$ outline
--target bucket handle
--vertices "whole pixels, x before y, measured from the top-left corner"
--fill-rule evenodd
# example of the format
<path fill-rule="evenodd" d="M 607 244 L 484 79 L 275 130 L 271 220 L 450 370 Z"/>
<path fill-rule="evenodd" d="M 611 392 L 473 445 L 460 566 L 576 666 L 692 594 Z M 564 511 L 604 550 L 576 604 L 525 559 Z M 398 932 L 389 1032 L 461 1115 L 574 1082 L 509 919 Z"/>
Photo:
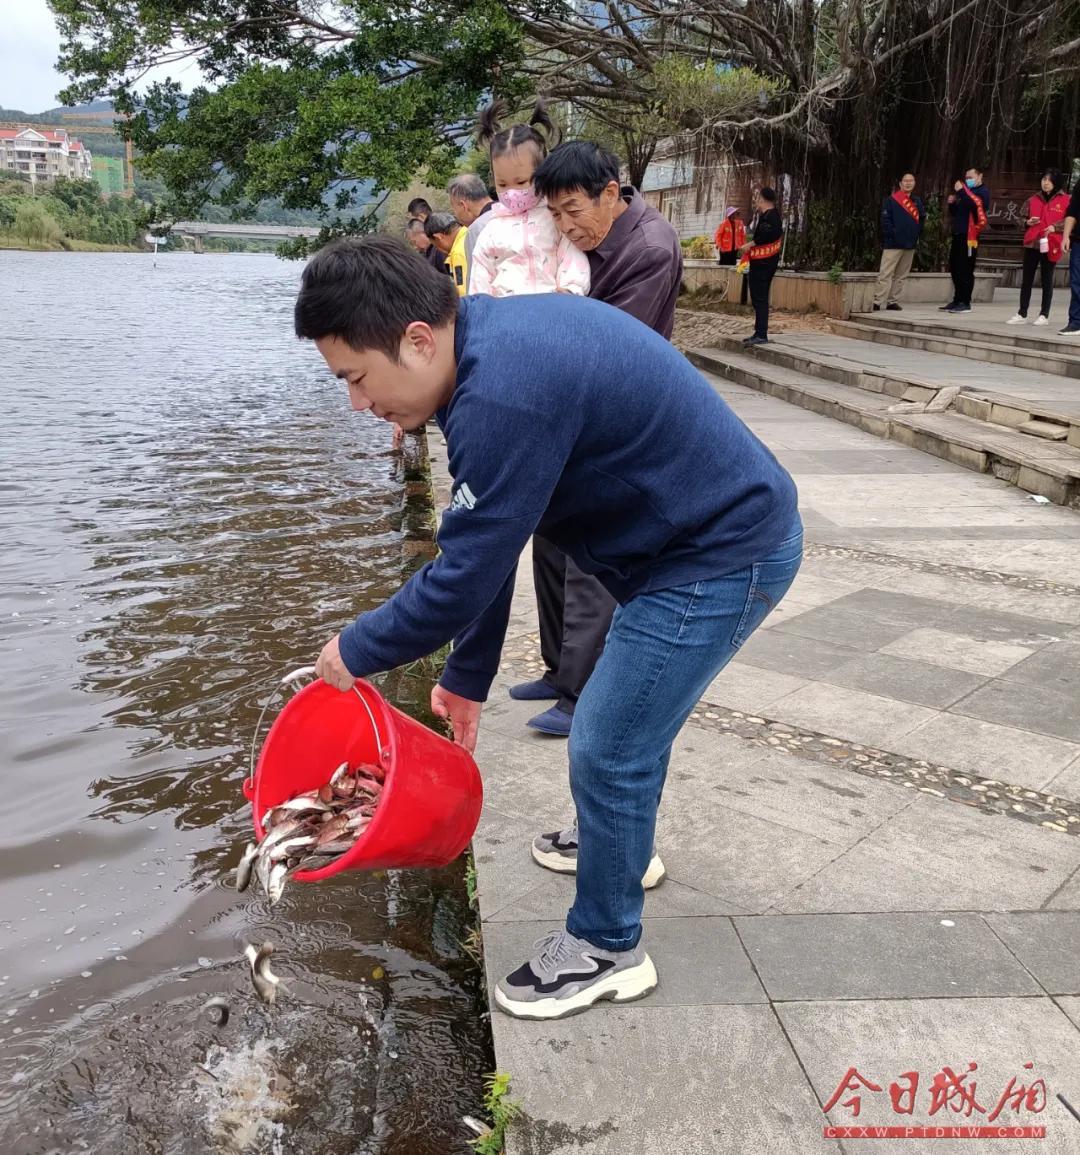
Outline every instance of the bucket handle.
<path fill-rule="evenodd" d="M 250 800 L 254 794 L 255 758 L 258 739 L 268 709 L 274 699 L 274 695 L 270 695 L 264 704 L 254 731 L 249 758 L 249 775 L 243 786 L 244 795 Z M 377 722 L 370 706 L 354 682 L 351 689 L 357 696 L 369 718 L 380 755 L 384 748 Z M 306 666 L 294 670 L 282 677 L 277 685 L 279 689 L 287 686 L 291 686 L 302 679 L 313 677 L 315 673 L 315 666 Z"/>

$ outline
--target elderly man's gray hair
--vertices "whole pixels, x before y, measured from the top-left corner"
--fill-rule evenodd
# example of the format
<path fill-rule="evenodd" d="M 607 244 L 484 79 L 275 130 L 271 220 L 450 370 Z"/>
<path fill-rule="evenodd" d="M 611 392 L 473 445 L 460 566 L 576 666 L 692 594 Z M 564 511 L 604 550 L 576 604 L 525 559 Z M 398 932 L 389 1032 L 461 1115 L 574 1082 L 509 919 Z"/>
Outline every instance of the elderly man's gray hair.
<path fill-rule="evenodd" d="M 477 174 L 461 174 L 453 178 L 448 185 L 448 195 L 453 199 L 463 199 L 470 202 L 475 202 L 490 199 L 487 188 L 483 181 Z"/>

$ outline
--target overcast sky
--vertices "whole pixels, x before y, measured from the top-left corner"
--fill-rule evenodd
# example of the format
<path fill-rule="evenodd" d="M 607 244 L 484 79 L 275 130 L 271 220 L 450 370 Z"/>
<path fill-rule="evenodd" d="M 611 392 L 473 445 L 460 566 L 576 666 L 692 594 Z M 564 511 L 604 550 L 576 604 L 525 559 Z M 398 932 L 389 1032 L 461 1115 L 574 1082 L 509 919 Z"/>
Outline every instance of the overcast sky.
<path fill-rule="evenodd" d="M 38 114 L 59 105 L 56 95 L 68 82 L 55 68 L 60 42 L 54 18 L 45 0 L 0 0 L 0 107 Z M 190 62 L 183 62 L 170 69 L 152 70 L 146 81 L 162 79 L 170 71 L 188 90 L 201 79 L 197 66 Z"/>
<path fill-rule="evenodd" d="M 34 113 L 57 106 L 56 94 L 67 82 L 54 68 L 59 48 L 59 37 L 52 14 L 44 0 L 13 0 L 0 4 L 4 14 L 0 20 L 0 106 Z"/>

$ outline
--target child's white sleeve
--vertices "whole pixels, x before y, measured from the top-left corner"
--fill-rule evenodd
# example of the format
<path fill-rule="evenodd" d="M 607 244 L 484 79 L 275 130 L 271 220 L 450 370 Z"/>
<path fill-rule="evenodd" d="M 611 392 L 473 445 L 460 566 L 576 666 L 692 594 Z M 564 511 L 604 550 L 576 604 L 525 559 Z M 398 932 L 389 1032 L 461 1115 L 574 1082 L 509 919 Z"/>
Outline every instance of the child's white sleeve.
<path fill-rule="evenodd" d="M 591 283 L 590 268 L 586 255 L 564 236 L 560 236 L 557 253 L 556 289 L 584 296 L 588 295 Z"/>
<path fill-rule="evenodd" d="M 496 268 L 489 234 L 491 230 L 490 226 L 481 233 L 474 247 L 468 269 L 468 294 L 492 294 Z"/>

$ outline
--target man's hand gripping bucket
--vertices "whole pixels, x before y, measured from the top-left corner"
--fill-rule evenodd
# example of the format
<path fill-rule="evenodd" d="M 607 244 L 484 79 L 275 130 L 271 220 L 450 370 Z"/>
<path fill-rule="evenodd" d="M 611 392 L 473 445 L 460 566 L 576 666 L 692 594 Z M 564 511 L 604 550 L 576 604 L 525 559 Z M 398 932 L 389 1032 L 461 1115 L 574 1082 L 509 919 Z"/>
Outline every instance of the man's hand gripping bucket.
<path fill-rule="evenodd" d="M 343 760 L 354 770 L 360 763 L 378 767 L 385 782 L 373 819 L 352 848 L 322 870 L 296 872 L 297 881 L 314 881 L 343 871 L 447 866 L 468 846 L 478 822 L 482 803 L 482 782 L 473 758 L 463 749 L 388 704 L 371 684 L 358 678 L 350 691 L 342 692 L 319 680 L 307 684 L 286 703 L 271 727 L 243 791 L 252 804 L 257 840 L 263 836 L 262 820 L 267 811 L 294 795 L 323 786 Z M 279 687 L 291 686 L 314 673 L 314 667 L 304 667 L 283 677 Z M 252 744 L 252 763 L 258 736 L 269 702 L 260 718 Z"/>

